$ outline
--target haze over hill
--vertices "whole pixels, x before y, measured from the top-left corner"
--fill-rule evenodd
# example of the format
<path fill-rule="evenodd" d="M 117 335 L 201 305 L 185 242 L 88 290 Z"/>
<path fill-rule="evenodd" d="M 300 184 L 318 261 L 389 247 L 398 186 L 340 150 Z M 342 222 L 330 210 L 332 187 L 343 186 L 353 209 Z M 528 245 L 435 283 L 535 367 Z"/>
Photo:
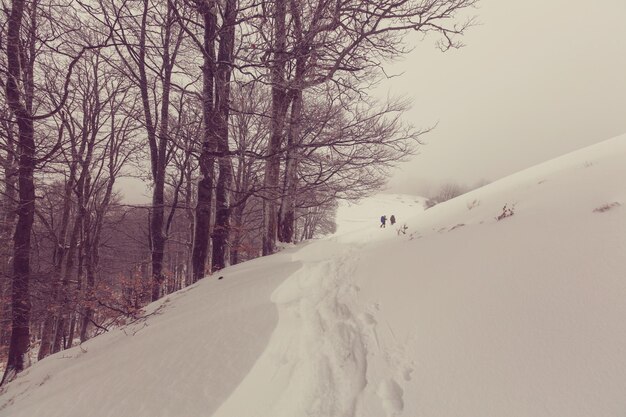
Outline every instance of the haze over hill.
<path fill-rule="evenodd" d="M 404 195 L 377 195 L 358 204 L 340 208 L 336 235 L 290 247 L 277 254 L 230 267 L 194 285 L 147 306 L 145 317 L 72 349 L 50 356 L 21 374 L 0 396 L 0 416 L 94 417 L 115 416 L 317 417 L 466 416 L 621 416 L 626 409 L 626 324 L 626 279 L 626 223 L 625 218 L 626 136 L 621 136 L 517 173 L 423 212 L 423 198 Z M 380 228 L 378 220 L 382 214 L 399 218 L 395 227 Z"/>

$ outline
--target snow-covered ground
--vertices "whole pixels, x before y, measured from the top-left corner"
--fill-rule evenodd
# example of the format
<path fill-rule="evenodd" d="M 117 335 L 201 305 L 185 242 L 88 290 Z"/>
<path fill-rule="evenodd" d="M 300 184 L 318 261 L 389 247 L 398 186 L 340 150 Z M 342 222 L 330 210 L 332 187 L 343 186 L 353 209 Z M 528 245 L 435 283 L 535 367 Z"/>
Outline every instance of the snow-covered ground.
<path fill-rule="evenodd" d="M 165 416 L 265 417 L 522 416 L 625 416 L 626 406 L 626 136 L 622 136 L 528 169 L 423 212 L 423 198 L 400 195 L 379 195 L 339 210 L 337 235 L 292 247 L 278 254 L 223 270 L 221 281 L 214 276 L 148 307 L 146 318 L 48 358 L 26 371 L 0 395 L 0 416 L 46 417 Z M 379 217 L 394 214 L 399 222 L 393 227 L 379 228 Z M 509 216 L 497 220 L 506 204 Z M 406 235 L 397 230 L 406 223 Z"/>

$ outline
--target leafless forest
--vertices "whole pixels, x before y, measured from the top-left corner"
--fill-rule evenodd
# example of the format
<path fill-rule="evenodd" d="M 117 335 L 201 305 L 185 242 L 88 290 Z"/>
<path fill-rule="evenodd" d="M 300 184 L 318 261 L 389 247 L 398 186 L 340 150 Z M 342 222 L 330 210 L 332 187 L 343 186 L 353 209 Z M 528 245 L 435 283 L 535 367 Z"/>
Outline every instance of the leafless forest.
<path fill-rule="evenodd" d="M 384 64 L 410 50 L 411 44 L 427 38 L 443 49 L 458 47 L 458 38 L 473 21 L 466 19 L 475 0 L 5 0 L 0 15 L 0 300 L 0 359 L 5 365 L 4 384 L 34 361 L 77 344 L 138 313 L 144 305 L 230 265 L 275 252 L 281 242 L 295 242 L 333 231 L 333 218 L 338 199 L 355 199 L 383 186 L 390 166 L 415 152 L 424 129 L 415 128 L 401 118 L 409 103 L 403 100 L 374 100 L 371 88 L 386 76 Z M 131 175 L 150 185 L 151 203 L 143 205 L 128 205 L 118 180 Z"/>

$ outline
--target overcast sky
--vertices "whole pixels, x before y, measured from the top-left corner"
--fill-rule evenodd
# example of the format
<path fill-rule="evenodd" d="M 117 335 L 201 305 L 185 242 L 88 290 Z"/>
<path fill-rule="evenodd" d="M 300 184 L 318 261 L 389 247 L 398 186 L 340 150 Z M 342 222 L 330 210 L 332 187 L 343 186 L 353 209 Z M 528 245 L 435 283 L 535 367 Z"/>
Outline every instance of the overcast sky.
<path fill-rule="evenodd" d="M 380 88 L 383 93 L 404 94 L 413 99 L 413 107 L 406 119 L 423 128 L 438 123 L 437 129 L 423 138 L 427 143 L 413 160 L 401 166 L 390 183 L 390 189 L 397 192 L 424 193 L 449 180 L 468 185 L 483 179 L 493 180 L 568 152 L 626 132 L 626 0 L 482 0 L 475 13 L 482 24 L 471 29 L 464 38 L 465 48 L 442 53 L 435 49 L 432 41 L 412 39 L 416 47 L 408 57 L 390 66 L 391 72 L 404 74 L 387 82 Z"/>

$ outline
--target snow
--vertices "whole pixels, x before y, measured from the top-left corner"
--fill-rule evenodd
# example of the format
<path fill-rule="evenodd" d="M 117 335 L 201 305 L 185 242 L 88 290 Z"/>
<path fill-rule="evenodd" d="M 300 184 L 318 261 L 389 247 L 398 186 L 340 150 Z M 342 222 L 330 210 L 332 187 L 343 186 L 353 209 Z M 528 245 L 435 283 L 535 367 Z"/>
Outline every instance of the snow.
<path fill-rule="evenodd" d="M 285 249 L 280 253 L 223 270 L 221 281 L 215 275 L 149 306 L 145 318 L 39 362 L 18 377 L 0 397 L 0 416 L 91 416 L 337 417 L 448 416 L 622 416 L 626 410 L 626 220 L 625 214 L 626 134 L 531 168 L 424 211 L 423 197 L 378 194 L 355 205 L 344 205 L 339 209 L 337 234 Z M 380 228 L 379 217 L 384 214 L 399 219 L 395 227 Z M 506 203 L 514 215 L 497 220 Z M 397 230 L 406 223 L 406 235 Z"/>

